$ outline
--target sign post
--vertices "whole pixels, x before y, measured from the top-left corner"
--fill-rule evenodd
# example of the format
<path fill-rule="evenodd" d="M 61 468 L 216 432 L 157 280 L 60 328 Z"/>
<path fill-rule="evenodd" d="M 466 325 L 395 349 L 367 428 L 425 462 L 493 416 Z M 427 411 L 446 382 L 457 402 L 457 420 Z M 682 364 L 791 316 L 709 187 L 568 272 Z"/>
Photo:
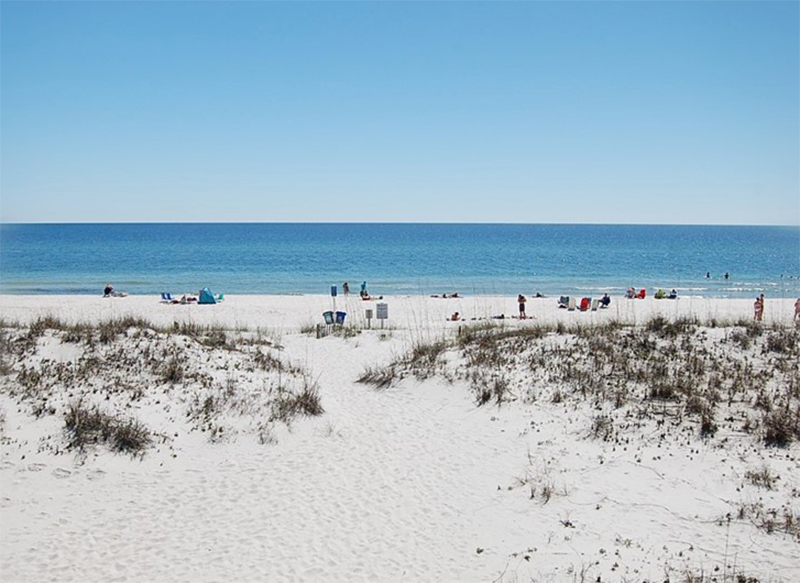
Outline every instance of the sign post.
<path fill-rule="evenodd" d="M 331 289 L 331 294 L 333 306 L 333 310 L 335 314 L 336 311 L 336 306 L 337 286 L 332 284 Z"/>
<path fill-rule="evenodd" d="M 377 303 L 376 306 L 376 316 L 381 322 L 381 328 L 384 329 L 384 322 L 388 317 L 388 304 L 384 303 Z"/>
<path fill-rule="evenodd" d="M 371 309 L 366 309 L 366 316 L 368 327 L 369 330 L 371 327 L 371 320 L 373 317 L 373 310 Z"/>

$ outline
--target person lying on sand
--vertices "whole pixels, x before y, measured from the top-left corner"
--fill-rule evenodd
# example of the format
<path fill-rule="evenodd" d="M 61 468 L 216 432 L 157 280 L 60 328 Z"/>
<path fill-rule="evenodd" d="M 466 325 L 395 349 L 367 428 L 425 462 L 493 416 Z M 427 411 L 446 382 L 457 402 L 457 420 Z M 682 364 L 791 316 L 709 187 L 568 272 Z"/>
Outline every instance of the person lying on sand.
<path fill-rule="evenodd" d="M 125 292 L 120 292 L 115 290 L 111 284 L 107 284 L 104 289 L 104 293 L 103 297 L 127 297 L 128 294 Z"/>
<path fill-rule="evenodd" d="M 450 320 L 453 321 L 459 321 L 461 318 L 459 312 L 455 312 L 451 315 Z"/>

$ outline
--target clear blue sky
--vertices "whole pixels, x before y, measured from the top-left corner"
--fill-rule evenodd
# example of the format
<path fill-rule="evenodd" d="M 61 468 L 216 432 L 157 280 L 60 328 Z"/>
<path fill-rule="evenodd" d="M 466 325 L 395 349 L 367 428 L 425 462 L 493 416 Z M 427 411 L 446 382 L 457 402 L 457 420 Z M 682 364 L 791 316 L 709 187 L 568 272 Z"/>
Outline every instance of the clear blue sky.
<path fill-rule="evenodd" d="M 618 223 L 800 224 L 800 11 L 798 2 L 716 2 L 339 3 L 221 2 L 3 2 L 0 6 L 0 220 L 5 222 L 220 221 L 604 222 Z"/>

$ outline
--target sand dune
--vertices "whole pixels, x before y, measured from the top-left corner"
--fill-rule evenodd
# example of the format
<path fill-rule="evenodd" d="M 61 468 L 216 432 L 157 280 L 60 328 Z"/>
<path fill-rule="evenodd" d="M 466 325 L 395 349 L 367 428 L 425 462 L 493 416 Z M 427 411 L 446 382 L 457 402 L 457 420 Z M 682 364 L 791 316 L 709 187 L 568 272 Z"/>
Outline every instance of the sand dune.
<path fill-rule="evenodd" d="M 366 369 L 400 361 L 412 347 L 455 338 L 458 329 L 516 313 L 515 298 L 483 297 L 449 300 L 415 297 L 386 297 L 390 312 L 387 327 L 319 338 L 299 331 L 320 322 L 332 299 L 322 296 L 232 296 L 217 306 L 169 306 L 149 297 L 1 296 L 2 318 L 24 327 L 3 329 L 8 342 L 18 342 L 34 319 L 49 315 L 73 324 L 135 315 L 165 328 L 177 323 L 225 327 L 225 345 L 218 339 L 134 328 L 108 341 L 67 340 L 63 331 L 45 330 L 26 348 L 10 348 L 0 398 L 3 426 L 0 566 L 5 581 L 154 581 L 285 580 L 308 581 L 682 581 L 702 573 L 730 581 L 736 572 L 768 581 L 794 581 L 800 565 L 797 534 L 760 529 L 756 515 L 736 516 L 736 510 L 758 503 L 798 516 L 799 446 L 765 447 L 758 435 L 743 433 L 717 413 L 720 429 L 712 438 L 700 438 L 695 421 L 671 425 L 654 414 L 606 441 L 590 435 L 599 405 L 590 401 L 553 399 L 551 387 L 536 385 L 538 400 L 522 398 L 532 376 L 516 363 L 499 372 L 514 380 L 514 399 L 477 407 L 461 352 L 447 347 L 436 373 L 425 379 L 409 373 L 382 391 L 356 381 Z M 642 325 L 658 314 L 673 322 L 685 316 L 731 323 L 752 318 L 752 301 L 686 298 L 676 301 L 614 299 L 609 310 L 581 313 L 557 309 L 555 298 L 528 300 L 529 321 L 503 320 L 505 329 L 551 324 L 624 322 Z M 104 409 L 138 419 L 153 433 L 153 443 L 140 454 L 113 453 L 101 443 L 80 452 L 65 448 L 63 412 L 80 396 Z M 301 391 L 304 381 L 317 387 L 324 414 L 270 421 L 268 442 L 258 437 L 280 391 Z M 19 389 L 20 366 L 39 371 L 79 370 L 93 356 L 100 364 L 74 384 Z M 226 431 L 210 441 L 210 424 L 190 415 L 206 397 L 228 394 L 216 420 Z M 765 323 L 790 332 L 793 300 L 767 299 Z M 731 329 L 701 328 L 697 342 L 724 353 Z M 366 301 L 339 297 L 337 307 L 349 313 L 347 323 L 363 329 Z M 161 367 L 179 354 L 185 376 L 168 384 Z M 747 477 L 765 469 L 776 479 L 769 489 Z M 446 322 L 453 311 L 485 321 Z M 266 355 L 282 361 L 281 367 L 253 365 Z M 33 415 L 42 398 L 46 411 Z"/>

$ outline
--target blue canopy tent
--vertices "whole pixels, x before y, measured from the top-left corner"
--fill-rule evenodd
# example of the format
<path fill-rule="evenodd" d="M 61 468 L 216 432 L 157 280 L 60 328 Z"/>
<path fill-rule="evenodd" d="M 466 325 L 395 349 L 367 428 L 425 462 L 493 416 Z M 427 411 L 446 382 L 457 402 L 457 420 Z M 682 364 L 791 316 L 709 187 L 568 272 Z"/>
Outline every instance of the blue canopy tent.
<path fill-rule="evenodd" d="M 199 295 L 198 304 L 216 304 L 217 302 L 212 292 L 205 286 L 201 291 Z"/>

